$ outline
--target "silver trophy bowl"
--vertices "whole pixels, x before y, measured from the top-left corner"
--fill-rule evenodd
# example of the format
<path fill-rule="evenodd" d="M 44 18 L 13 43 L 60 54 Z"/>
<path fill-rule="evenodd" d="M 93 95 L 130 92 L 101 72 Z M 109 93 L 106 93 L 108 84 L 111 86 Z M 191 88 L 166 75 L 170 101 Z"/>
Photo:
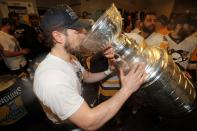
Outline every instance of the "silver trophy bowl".
<path fill-rule="evenodd" d="M 194 109 L 196 101 L 196 89 L 192 83 L 182 72 L 179 68 L 173 61 L 171 57 L 167 53 L 164 49 L 153 47 L 148 47 L 144 48 L 140 46 L 133 40 L 121 34 L 122 28 L 122 19 L 121 15 L 113 3 L 112 6 L 96 21 L 87 37 L 82 44 L 84 48 L 93 53 L 101 51 L 107 46 L 107 43 L 111 43 L 117 57 L 116 62 L 117 66 L 125 68 L 125 72 L 129 71 L 135 63 L 141 62 L 145 63 L 145 71 L 147 75 L 145 82 L 142 86 L 142 88 L 137 92 L 143 97 L 147 104 L 151 106 L 154 110 L 163 115 L 170 116 L 180 116 L 186 114 L 190 112 Z"/>

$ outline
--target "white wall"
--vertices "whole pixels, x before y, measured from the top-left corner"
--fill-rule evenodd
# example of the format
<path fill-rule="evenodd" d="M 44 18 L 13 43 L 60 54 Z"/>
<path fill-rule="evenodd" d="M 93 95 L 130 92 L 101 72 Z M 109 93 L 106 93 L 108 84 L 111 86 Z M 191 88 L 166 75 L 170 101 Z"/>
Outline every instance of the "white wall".
<path fill-rule="evenodd" d="M 9 6 L 17 6 L 21 7 L 20 6 L 28 8 L 27 9 L 27 13 L 29 14 L 34 13 L 38 13 L 36 4 L 35 0 L 5 0 L 2 2 L 0 2 L 0 16 L 3 17 L 7 17 L 9 12 L 8 7 Z"/>

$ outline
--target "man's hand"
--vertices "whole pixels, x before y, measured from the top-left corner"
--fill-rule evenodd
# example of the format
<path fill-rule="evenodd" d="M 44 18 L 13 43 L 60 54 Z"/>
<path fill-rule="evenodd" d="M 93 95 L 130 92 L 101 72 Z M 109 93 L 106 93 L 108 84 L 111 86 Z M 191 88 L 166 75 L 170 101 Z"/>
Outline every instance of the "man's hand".
<path fill-rule="evenodd" d="M 115 54 L 113 49 L 112 46 L 108 44 L 109 45 L 105 48 L 103 53 L 106 58 L 110 59 L 114 59 L 114 54 Z"/>
<path fill-rule="evenodd" d="M 104 53 L 103 53 L 106 58 L 108 58 L 108 62 L 110 70 L 112 71 L 116 70 L 115 61 L 115 54 L 113 49 L 111 45 L 109 44 L 108 44 L 104 51 Z"/>
<path fill-rule="evenodd" d="M 143 82 L 144 82 L 146 75 L 145 71 L 144 68 L 145 70 L 145 65 L 141 63 L 137 63 L 139 64 L 135 64 L 132 68 L 127 75 L 124 74 L 123 69 L 120 69 L 120 76 L 122 87 L 123 88 L 127 89 L 128 92 L 132 94 L 134 92 L 138 90 Z"/>
<path fill-rule="evenodd" d="M 184 77 L 185 75 L 188 79 L 192 79 L 192 77 L 187 71 L 183 71 Z"/>
<path fill-rule="evenodd" d="M 109 120 L 117 113 L 124 103 L 130 96 L 130 95 L 138 89 L 143 82 L 146 75 L 145 76 L 144 69 L 144 65 L 142 64 L 136 64 L 130 71 L 127 75 L 124 75 L 123 71 L 121 69 L 121 78 L 122 88 L 114 95 L 109 99 L 100 104 L 93 108 L 88 107 L 88 104 L 85 102 L 83 102 L 79 109 L 70 117 L 69 116 L 69 120 L 81 128 L 85 129 L 86 130 L 95 130 L 102 126 L 103 125 Z"/>

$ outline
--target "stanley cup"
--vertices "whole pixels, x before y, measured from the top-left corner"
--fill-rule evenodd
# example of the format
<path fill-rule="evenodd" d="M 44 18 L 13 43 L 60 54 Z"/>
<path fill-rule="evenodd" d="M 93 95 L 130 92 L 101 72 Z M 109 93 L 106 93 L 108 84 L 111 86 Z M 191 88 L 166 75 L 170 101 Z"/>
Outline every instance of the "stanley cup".
<path fill-rule="evenodd" d="M 117 9 L 114 4 L 96 21 L 87 37 L 83 43 L 83 48 L 91 52 L 95 53 L 103 50 L 110 41 L 117 57 L 116 59 L 116 63 L 119 67 L 123 67 L 126 71 L 132 68 L 135 63 L 140 62 L 145 63 L 145 71 L 147 75 L 145 82 L 142 87 L 138 92 L 143 97 L 147 104 L 151 106 L 154 110 L 163 115 L 170 116 L 170 117 L 179 116 L 186 114 L 190 112 L 194 109 L 195 105 L 196 97 L 196 91 L 194 86 L 181 71 L 177 65 L 173 62 L 172 58 L 168 55 L 166 51 L 162 49 L 154 47 L 148 47 L 144 48 L 140 46 L 133 40 L 121 34 L 122 28 L 122 19 L 121 15 Z"/>

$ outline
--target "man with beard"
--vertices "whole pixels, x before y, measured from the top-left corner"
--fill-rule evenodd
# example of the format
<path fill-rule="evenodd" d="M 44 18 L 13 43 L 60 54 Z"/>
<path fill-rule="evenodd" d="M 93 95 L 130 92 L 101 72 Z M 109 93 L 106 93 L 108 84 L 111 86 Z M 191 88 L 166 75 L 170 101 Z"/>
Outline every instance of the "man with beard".
<path fill-rule="evenodd" d="M 147 16 L 146 14 L 144 18 L 141 19 L 145 19 L 143 21 L 142 31 L 141 34 L 145 39 L 146 42 L 148 46 L 157 47 L 164 48 L 162 49 L 167 49 L 168 45 L 168 43 L 167 43 L 165 38 L 163 34 L 159 33 L 156 32 L 155 29 L 156 31 L 156 27 L 157 23 L 156 25 L 157 19 L 158 19 L 154 13 L 151 13 L 153 14 Z"/>
<path fill-rule="evenodd" d="M 141 16 L 142 26 L 142 31 L 140 33 L 141 36 L 146 39 L 155 31 L 156 16 L 156 14 L 152 12 L 148 13 L 147 13 Z"/>
<path fill-rule="evenodd" d="M 130 33 L 123 33 L 130 38 L 134 39 L 137 43 L 138 44 L 142 45 L 143 46 L 147 46 L 146 38 L 147 40 L 149 36 L 154 32 L 155 28 L 155 24 L 156 18 L 155 13 L 149 12 L 150 13 L 146 13 L 140 16 L 142 17 L 140 18 L 142 23 L 141 22 L 142 26 L 141 31 L 140 31 L 137 33 L 132 32 Z"/>
<path fill-rule="evenodd" d="M 11 71 L 18 74 L 22 68 L 24 68 L 27 63 L 26 58 L 25 60 L 24 55 L 28 54 L 28 49 L 21 49 L 19 45 L 19 43 L 16 38 L 12 35 L 15 30 L 15 24 L 14 20 L 13 20 L 9 18 L 3 18 L 2 21 L 2 25 L 0 33 L 0 45 L 2 49 L 1 51 L 1 55 L 6 65 L 9 69 Z"/>
<path fill-rule="evenodd" d="M 161 44 L 162 44 L 164 40 L 165 42 L 163 35 L 155 32 L 155 26 L 157 18 L 156 19 L 156 14 L 152 12 L 148 12 L 150 13 L 146 13 L 141 16 L 142 26 L 141 31 L 138 33 L 126 33 L 124 34 L 128 36 L 128 37 L 133 39 L 136 40 L 137 43 L 145 47 L 148 46 L 153 46 L 160 47 L 158 46 L 162 47 Z"/>
<path fill-rule="evenodd" d="M 86 130 L 96 130 L 104 124 L 116 114 L 123 104 L 129 97 L 133 93 L 138 90 L 140 86 L 143 82 L 145 77 L 144 68 L 144 64 L 136 64 L 126 76 L 120 68 L 121 81 L 122 87 L 113 97 L 106 101 L 93 108 L 90 108 L 81 95 L 81 81 L 91 83 L 99 81 L 111 73 L 109 70 L 103 71 L 105 72 L 93 73 L 87 72 L 81 65 L 78 60 L 73 57 L 72 53 L 80 51 L 82 42 L 86 36 L 82 29 L 86 23 L 81 19 L 79 19 L 70 7 L 66 5 L 60 5 L 52 8 L 47 11 L 43 17 L 42 21 L 41 26 L 47 37 L 48 41 L 47 45 L 51 48 L 51 51 L 46 57 L 39 65 L 36 71 L 34 79 L 34 84 L 33 88 L 36 95 L 40 101 L 47 116 L 53 123 L 63 123 L 65 126 L 65 122 L 68 120 L 75 124 L 77 126 Z M 110 47 L 104 52 L 105 56 L 109 58 L 113 58 L 113 51 Z"/>
<path fill-rule="evenodd" d="M 178 64 L 181 69 L 186 70 L 188 67 L 188 63 L 191 56 L 191 54 L 195 49 L 195 48 L 197 45 L 197 39 L 192 37 L 189 37 L 190 33 L 188 20 L 184 16 L 180 16 L 176 18 L 175 25 L 173 32 L 170 33 L 166 38 L 169 44 L 169 53 L 173 58 L 174 61 Z"/>

